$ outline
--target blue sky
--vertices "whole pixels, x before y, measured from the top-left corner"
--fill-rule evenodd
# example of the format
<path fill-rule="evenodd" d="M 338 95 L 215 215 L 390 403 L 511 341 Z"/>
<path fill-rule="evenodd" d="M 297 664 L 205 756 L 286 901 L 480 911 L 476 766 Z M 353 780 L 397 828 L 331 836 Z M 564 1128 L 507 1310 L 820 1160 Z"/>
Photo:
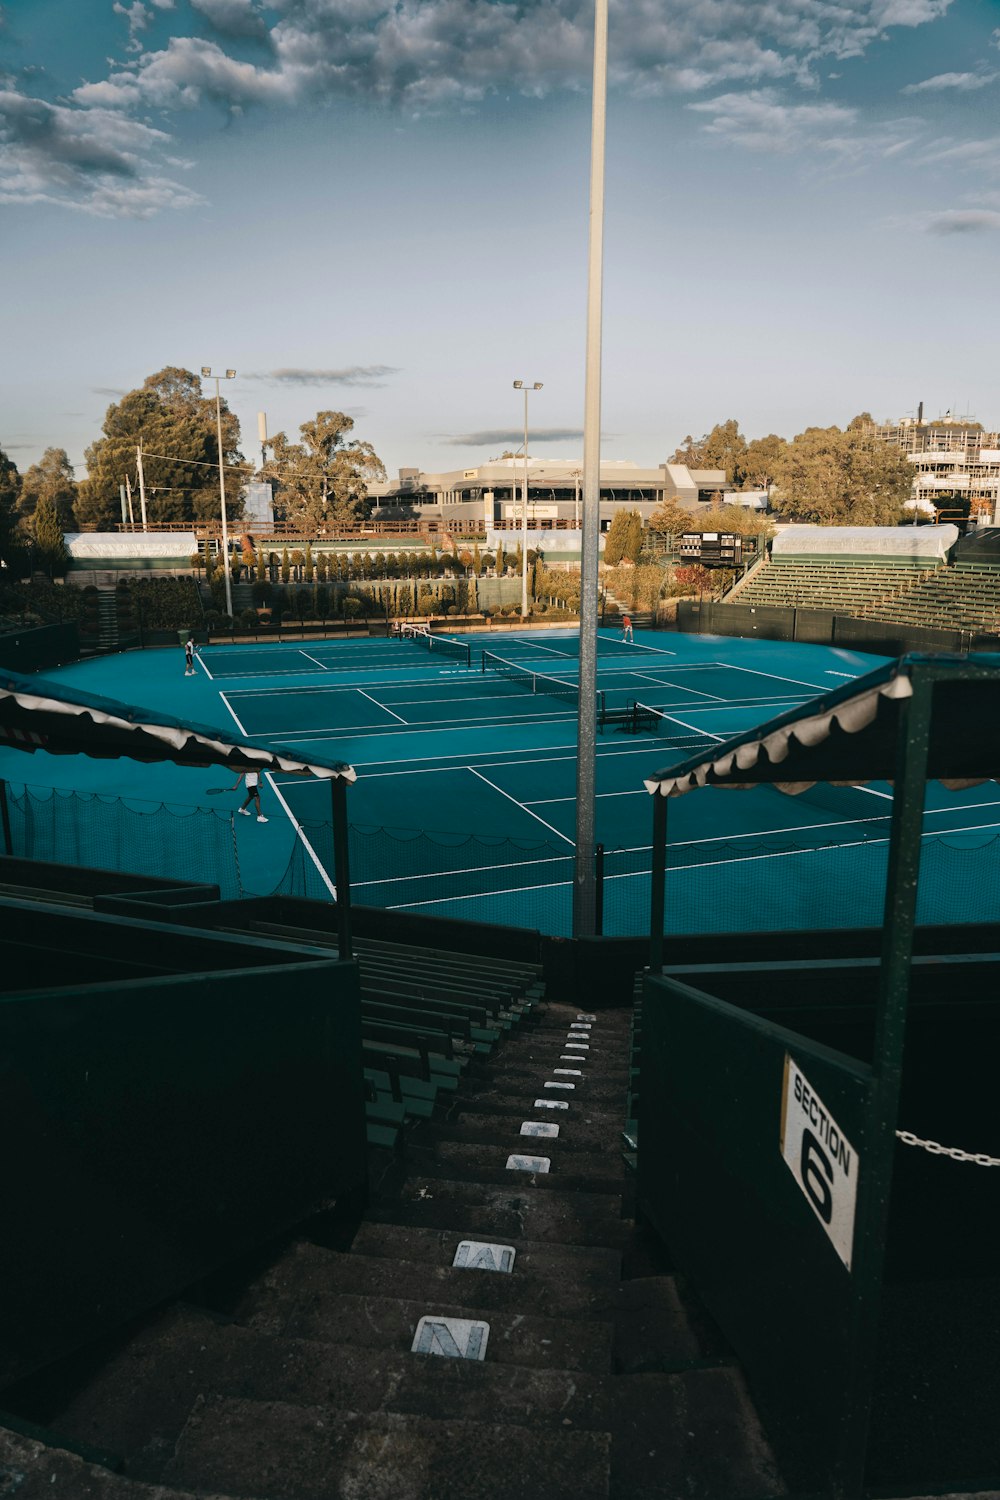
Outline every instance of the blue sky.
<path fill-rule="evenodd" d="M 256 452 L 256 412 L 290 433 L 319 409 L 346 409 L 389 467 L 455 468 L 486 460 L 509 442 L 521 419 L 513 379 L 545 382 L 532 404 L 533 455 L 559 457 L 581 452 L 592 9 L 583 0 L 6 0 L 0 3 L 0 276 L 3 287 L 0 444 L 23 469 L 52 444 L 80 463 L 110 401 L 165 365 L 238 369 L 227 394 L 243 425 L 245 453 Z M 611 0 L 605 284 L 603 442 L 605 456 L 659 464 L 684 437 L 735 415 L 748 437 L 846 421 L 865 408 L 879 418 L 951 409 L 1000 427 L 996 284 L 1000 228 L 1000 3 L 996 0 Z"/>

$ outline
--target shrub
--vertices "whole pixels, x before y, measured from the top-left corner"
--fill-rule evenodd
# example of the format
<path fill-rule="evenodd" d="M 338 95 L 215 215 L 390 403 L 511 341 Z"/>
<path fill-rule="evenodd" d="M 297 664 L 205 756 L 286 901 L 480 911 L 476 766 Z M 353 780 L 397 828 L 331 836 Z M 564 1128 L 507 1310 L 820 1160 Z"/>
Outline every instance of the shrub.
<path fill-rule="evenodd" d="M 254 629 L 259 622 L 256 609 L 246 609 L 240 613 L 238 618 L 240 627 L 246 630 Z"/>

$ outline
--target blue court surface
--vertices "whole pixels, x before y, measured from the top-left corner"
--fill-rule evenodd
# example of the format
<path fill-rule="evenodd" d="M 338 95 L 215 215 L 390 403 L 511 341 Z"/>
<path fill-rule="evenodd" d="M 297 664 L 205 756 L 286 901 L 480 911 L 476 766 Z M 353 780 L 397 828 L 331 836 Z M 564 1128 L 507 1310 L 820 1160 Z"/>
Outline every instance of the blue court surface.
<path fill-rule="evenodd" d="M 577 631 L 563 628 L 539 632 L 489 632 L 431 641 L 365 639 L 201 648 L 196 677 L 186 679 L 181 649 L 127 653 L 55 669 L 44 676 L 159 711 L 352 763 L 359 777 L 348 793 L 353 897 L 358 903 L 570 932 L 575 823 Z M 596 829 L 605 850 L 604 932 L 639 935 L 648 929 L 651 802 L 642 778 L 871 670 L 884 659 L 818 646 L 639 631 L 634 646 L 603 630 L 598 641 L 598 691 L 604 726 L 598 737 Z M 234 815 L 241 798 L 226 772 L 0 751 L 0 769 L 35 832 L 51 825 L 52 850 L 34 844 L 36 855 L 220 882 L 225 894 L 287 891 L 324 897 L 332 890 L 329 784 L 290 776 L 269 778 L 262 792 L 268 824 Z M 747 793 L 705 790 L 670 802 L 666 929 L 677 932 L 880 924 L 891 788 L 873 783 L 865 788 L 824 788 L 791 799 L 766 786 Z M 991 783 L 959 793 L 928 787 L 920 910 L 921 920 L 973 921 L 995 916 L 1000 799 Z M 627 717 L 636 701 L 657 714 Z"/>

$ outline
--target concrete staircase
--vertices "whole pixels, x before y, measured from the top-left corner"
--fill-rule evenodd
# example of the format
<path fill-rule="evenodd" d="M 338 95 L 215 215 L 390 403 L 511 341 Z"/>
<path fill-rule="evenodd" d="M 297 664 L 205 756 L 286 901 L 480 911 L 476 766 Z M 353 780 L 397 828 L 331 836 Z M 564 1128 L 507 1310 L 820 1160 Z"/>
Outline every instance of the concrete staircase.
<path fill-rule="evenodd" d="M 98 597 L 99 625 L 98 648 L 103 651 L 109 651 L 117 649 L 119 642 L 119 634 L 117 604 L 117 595 L 115 589 L 100 589 Z"/>
<path fill-rule="evenodd" d="M 7 1475 L 19 1500 L 58 1496 L 81 1500 L 519 1500 L 759 1500 L 785 1492 L 736 1366 L 718 1333 L 627 1215 L 630 1181 L 620 1149 L 628 1082 L 631 1012 L 624 1009 L 586 1017 L 567 1005 L 544 1002 L 484 1060 L 472 1059 L 445 1112 L 412 1127 L 403 1152 L 371 1151 L 373 1190 L 362 1222 L 315 1221 L 307 1232 L 190 1294 L 20 1396 L 19 1413 L 46 1426 L 46 1433 L 0 1431 L 0 1494 Z"/>

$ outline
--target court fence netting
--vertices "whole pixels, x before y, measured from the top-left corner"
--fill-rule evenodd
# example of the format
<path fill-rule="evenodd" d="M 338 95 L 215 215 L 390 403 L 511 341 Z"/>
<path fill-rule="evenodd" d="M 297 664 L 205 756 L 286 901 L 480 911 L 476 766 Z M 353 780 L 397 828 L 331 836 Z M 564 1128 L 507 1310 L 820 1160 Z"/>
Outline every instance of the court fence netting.
<path fill-rule="evenodd" d="M 262 874 L 260 862 L 240 861 L 242 843 L 234 812 L 7 783 L 6 792 L 9 852 L 16 857 L 217 885 L 223 899 L 284 894 L 330 901 L 333 863 L 332 825 L 328 822 L 304 823 L 277 866 Z M 665 930 L 672 934 L 881 926 L 888 851 L 887 821 L 884 817 L 828 829 L 823 843 L 796 841 L 788 834 L 678 844 L 668 847 Z M 571 935 L 574 854 L 567 844 L 351 824 L 349 834 L 352 900 L 355 904 L 528 928 L 563 937 Z M 1000 902 L 1000 837 L 987 829 L 926 837 L 922 849 L 918 917 L 921 922 L 950 923 L 994 921 Z M 598 929 L 608 936 L 644 936 L 649 929 L 651 847 L 597 848 Z"/>

